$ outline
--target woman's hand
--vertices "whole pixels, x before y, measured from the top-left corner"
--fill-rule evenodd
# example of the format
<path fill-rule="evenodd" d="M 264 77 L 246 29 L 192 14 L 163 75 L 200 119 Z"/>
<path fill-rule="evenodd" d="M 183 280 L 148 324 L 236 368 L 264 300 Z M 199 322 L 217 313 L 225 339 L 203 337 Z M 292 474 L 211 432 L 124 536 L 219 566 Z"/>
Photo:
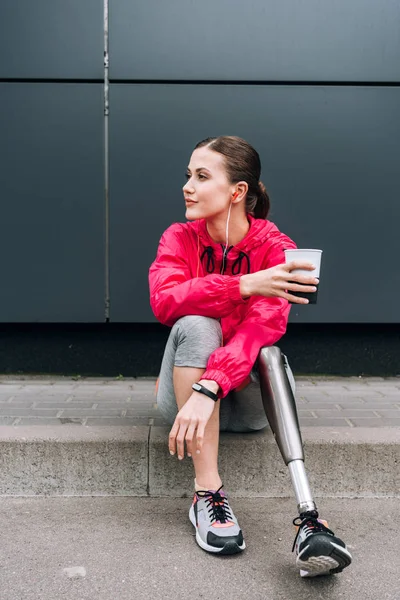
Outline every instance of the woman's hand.
<path fill-rule="evenodd" d="M 169 436 L 169 448 L 171 455 L 174 455 L 177 447 L 178 459 L 182 460 L 184 456 L 184 441 L 186 440 L 187 453 L 189 457 L 195 452 L 199 454 L 202 448 L 205 428 L 212 414 L 216 407 L 216 402 L 212 399 L 203 394 L 194 391 L 177 415 Z M 193 438 L 196 434 L 196 448 L 193 447 Z M 206 385 L 206 387 L 212 391 L 210 385 Z M 215 392 L 220 387 L 216 384 Z"/>
<path fill-rule="evenodd" d="M 300 273 L 295 274 L 291 274 L 292 270 L 299 269 L 314 270 L 316 267 L 309 263 L 293 262 L 277 265 L 268 269 L 245 275 L 240 278 L 240 292 L 243 297 L 248 297 L 253 295 L 257 295 L 269 297 L 280 297 L 292 302 L 302 304 L 308 304 L 308 299 L 303 298 L 292 295 L 289 291 L 303 292 L 305 293 L 317 291 L 315 286 L 320 282 L 317 278 Z"/>

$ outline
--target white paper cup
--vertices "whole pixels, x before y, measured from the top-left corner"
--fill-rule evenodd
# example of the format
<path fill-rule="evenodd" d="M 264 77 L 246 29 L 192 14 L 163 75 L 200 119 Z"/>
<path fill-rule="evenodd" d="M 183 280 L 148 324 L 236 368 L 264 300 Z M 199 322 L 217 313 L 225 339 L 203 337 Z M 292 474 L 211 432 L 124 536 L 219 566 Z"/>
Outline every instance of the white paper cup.
<path fill-rule="evenodd" d="M 299 273 L 319 278 L 320 277 L 322 250 L 318 249 L 288 249 L 284 251 L 286 260 L 286 264 L 294 261 L 299 262 L 305 262 L 313 264 L 316 268 L 314 270 L 298 269 L 294 269 L 291 273 L 295 274 Z M 317 302 L 319 284 L 318 283 L 316 292 L 311 293 L 290 291 L 290 294 L 299 297 L 307 298 L 310 304 L 316 304 Z"/>

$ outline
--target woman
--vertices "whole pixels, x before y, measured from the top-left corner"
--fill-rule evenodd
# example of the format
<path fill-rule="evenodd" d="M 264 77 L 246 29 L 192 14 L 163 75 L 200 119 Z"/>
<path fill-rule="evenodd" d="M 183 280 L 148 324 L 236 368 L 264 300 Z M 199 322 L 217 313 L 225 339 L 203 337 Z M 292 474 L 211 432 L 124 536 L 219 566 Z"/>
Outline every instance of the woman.
<path fill-rule="evenodd" d="M 223 489 L 218 470 L 219 431 L 249 432 L 264 428 L 267 424 L 258 381 L 257 361 L 261 348 L 275 344 L 285 334 L 290 307 L 289 302 L 306 305 L 309 300 L 290 294 L 297 291 L 313 292 L 318 282 L 314 277 L 290 273 L 297 268 L 312 270 L 314 265 L 299 263 L 285 264 L 284 249 L 297 246 L 268 219 L 269 199 L 264 186 L 259 179 L 261 168 L 259 155 L 251 145 L 237 137 L 225 136 L 204 140 L 198 144 L 192 154 L 183 189 L 188 223 L 177 223 L 168 228 L 161 238 L 156 258 L 149 271 L 151 305 L 156 318 L 162 323 L 172 327 L 163 358 L 158 386 L 157 401 L 161 415 L 173 425 L 169 437 L 169 452 L 182 460 L 186 450 L 195 467 L 194 499 L 188 515 L 196 530 L 196 541 L 206 551 L 222 554 L 240 553 L 245 547 L 243 535 Z M 304 544 L 310 547 L 310 535 L 332 542 L 350 557 L 344 543 L 319 520 L 315 514 L 311 519 L 302 519 L 298 530 L 296 552 L 303 576 L 331 572 L 335 566 L 329 559 L 324 568 L 311 566 L 316 557 L 309 556 L 304 560 Z"/>

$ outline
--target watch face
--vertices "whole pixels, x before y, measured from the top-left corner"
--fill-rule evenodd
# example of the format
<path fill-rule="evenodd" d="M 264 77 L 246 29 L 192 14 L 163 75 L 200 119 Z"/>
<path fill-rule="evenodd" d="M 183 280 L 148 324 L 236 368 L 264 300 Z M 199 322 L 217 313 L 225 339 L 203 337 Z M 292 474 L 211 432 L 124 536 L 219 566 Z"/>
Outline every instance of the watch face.
<path fill-rule="evenodd" d="M 192 388 L 197 391 L 198 391 L 202 388 L 201 387 L 200 385 L 195 383 L 196 384 L 193 384 Z"/>

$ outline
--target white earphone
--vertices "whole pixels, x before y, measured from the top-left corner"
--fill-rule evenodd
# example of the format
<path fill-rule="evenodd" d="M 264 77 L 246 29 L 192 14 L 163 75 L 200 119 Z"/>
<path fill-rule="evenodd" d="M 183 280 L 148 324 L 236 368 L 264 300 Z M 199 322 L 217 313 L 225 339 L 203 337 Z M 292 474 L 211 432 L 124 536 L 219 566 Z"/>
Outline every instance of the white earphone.
<path fill-rule="evenodd" d="M 237 191 L 232 195 L 232 199 L 229 207 L 227 219 L 226 224 L 226 241 L 225 248 L 223 254 L 221 273 L 222 274 L 223 274 L 225 267 L 225 261 L 228 250 L 228 245 L 229 241 L 228 239 L 229 233 L 228 235 L 229 227 L 229 223 L 231 211 L 232 203 L 235 198 L 239 195 Z"/>

